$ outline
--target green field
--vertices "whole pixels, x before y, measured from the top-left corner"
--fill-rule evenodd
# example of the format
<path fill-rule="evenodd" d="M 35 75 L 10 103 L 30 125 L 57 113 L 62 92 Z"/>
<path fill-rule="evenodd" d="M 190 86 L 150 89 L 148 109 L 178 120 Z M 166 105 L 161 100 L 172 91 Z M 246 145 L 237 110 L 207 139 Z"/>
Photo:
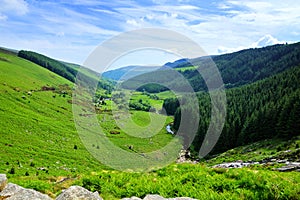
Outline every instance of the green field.
<path fill-rule="evenodd" d="M 173 68 L 178 71 L 183 72 L 190 70 L 194 70 L 197 68 L 194 66 L 187 66 L 187 67 Z"/>

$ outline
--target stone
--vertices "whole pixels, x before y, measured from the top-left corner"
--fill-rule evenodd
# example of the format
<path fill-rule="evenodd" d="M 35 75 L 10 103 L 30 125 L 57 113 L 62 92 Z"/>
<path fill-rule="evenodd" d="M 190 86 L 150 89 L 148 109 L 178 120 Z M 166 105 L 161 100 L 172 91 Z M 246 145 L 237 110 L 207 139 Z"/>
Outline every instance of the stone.
<path fill-rule="evenodd" d="M 142 200 L 142 199 L 134 196 L 130 198 L 124 198 L 120 200 Z"/>
<path fill-rule="evenodd" d="M 300 169 L 300 163 L 296 162 L 291 162 L 286 165 L 276 169 L 277 171 L 284 172 L 295 171 L 299 169 Z"/>
<path fill-rule="evenodd" d="M 143 200 L 167 200 L 159 195 L 146 195 Z"/>
<path fill-rule="evenodd" d="M 9 183 L 8 183 L 4 189 L 0 192 L 0 199 L 3 198 L 6 200 L 51 200 L 51 198 L 50 197 L 46 195 L 31 189 L 26 189 L 22 187 L 15 184 Z"/>
<path fill-rule="evenodd" d="M 195 199 L 194 199 L 187 197 L 183 197 L 169 198 L 165 198 L 159 195 L 155 194 L 155 195 L 152 194 L 150 195 L 150 194 L 146 196 L 146 198 L 145 196 L 143 200 L 197 200 Z M 129 198 L 124 198 L 120 200 L 141 200 L 143 199 L 141 199 L 137 197 L 133 197 Z"/>
<path fill-rule="evenodd" d="M 0 174 L 0 192 L 4 189 L 7 184 L 7 178 L 5 174 Z"/>
<path fill-rule="evenodd" d="M 56 199 L 57 200 L 104 200 L 99 196 L 98 192 L 93 193 L 82 187 L 78 186 L 71 186 L 71 187 L 63 191 Z"/>

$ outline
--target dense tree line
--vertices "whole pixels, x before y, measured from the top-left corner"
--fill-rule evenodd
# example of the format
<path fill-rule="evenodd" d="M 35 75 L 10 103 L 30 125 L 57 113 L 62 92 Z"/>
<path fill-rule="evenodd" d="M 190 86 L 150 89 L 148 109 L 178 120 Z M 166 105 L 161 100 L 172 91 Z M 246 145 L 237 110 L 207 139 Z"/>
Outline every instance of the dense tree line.
<path fill-rule="evenodd" d="M 278 74 L 257 82 L 239 87 L 226 90 L 227 100 L 227 113 L 225 125 L 217 144 L 212 153 L 219 153 L 238 146 L 269 138 L 279 137 L 284 138 L 290 138 L 300 134 L 300 67 L 295 67 Z M 197 134 L 190 148 L 195 152 L 198 152 L 201 146 L 210 122 L 210 116 L 211 108 L 209 95 L 205 92 L 198 92 L 200 115 L 199 126 Z M 180 124 L 181 112 L 184 109 L 191 109 L 189 103 L 185 103 L 178 107 L 175 114 L 174 128 L 178 128 Z M 174 105 L 173 101 L 167 100 L 164 104 L 164 108 L 174 110 Z"/>
<path fill-rule="evenodd" d="M 237 87 L 243 85 L 257 81 L 284 71 L 285 70 L 297 65 L 300 63 L 300 43 L 291 44 L 275 45 L 262 48 L 258 48 L 243 50 L 238 52 L 216 56 L 212 56 L 211 60 L 212 59 L 218 68 L 220 72 L 226 87 L 227 88 Z M 182 73 L 190 82 L 193 87 L 196 91 L 201 91 L 206 90 L 206 85 L 202 78 L 196 70 L 187 70 Z M 203 58 L 199 58 L 191 61 L 194 65 L 199 67 L 200 71 L 207 63 L 211 61 L 210 58 L 205 57 Z M 191 64 L 186 63 L 186 67 Z"/>
<path fill-rule="evenodd" d="M 71 81 L 72 83 L 73 81 L 74 83 L 77 72 L 76 70 L 70 67 L 68 67 L 62 63 L 60 62 L 45 56 L 34 52 L 29 51 L 25 51 L 21 50 L 18 54 L 19 57 L 26 59 L 39 65 Z"/>
<path fill-rule="evenodd" d="M 18 56 L 25 59 L 30 61 L 43 67 L 65 78 L 74 83 L 78 72 L 79 66 L 77 70 L 77 68 L 68 66 L 68 64 L 61 62 L 43 55 L 30 51 L 26 51 L 22 50 L 18 52 Z M 111 81 L 101 79 L 101 81 L 95 79 L 83 73 L 79 73 L 81 74 L 76 78 L 79 78 L 81 83 L 85 85 L 90 87 L 94 85 L 98 88 L 102 88 L 106 90 L 110 93 L 112 91 L 114 83 Z"/>

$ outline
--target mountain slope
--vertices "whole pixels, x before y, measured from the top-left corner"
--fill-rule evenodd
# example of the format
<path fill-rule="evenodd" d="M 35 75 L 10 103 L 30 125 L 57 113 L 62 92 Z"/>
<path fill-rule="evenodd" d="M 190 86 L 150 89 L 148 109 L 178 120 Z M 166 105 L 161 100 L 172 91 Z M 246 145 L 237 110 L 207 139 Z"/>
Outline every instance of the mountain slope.
<path fill-rule="evenodd" d="M 22 50 L 18 52 L 18 56 L 22 58 L 26 59 L 43 67 L 69 80 L 74 83 L 75 83 L 77 74 L 80 69 L 80 78 L 84 84 L 85 82 L 87 87 L 96 83 L 98 83 L 98 89 L 100 89 L 111 90 L 113 86 L 112 82 L 104 79 L 99 80 L 99 74 L 88 68 L 79 66 L 75 64 L 68 63 L 56 60 L 35 52 Z"/>
<path fill-rule="evenodd" d="M 29 61 L 23 59 L 11 54 L 0 52 L 0 99 L 1 103 L 0 112 L 0 138 L 0 153 L 1 157 L 0 162 L 0 172 L 10 174 L 11 177 L 15 177 L 24 176 L 25 174 L 36 175 L 37 179 L 47 174 L 56 176 L 65 175 L 73 176 L 80 172 L 90 171 L 88 169 L 98 167 L 99 163 L 92 158 L 81 143 L 74 126 L 71 103 L 72 83 L 60 76 Z M 80 161 L 80 166 L 75 162 Z"/>
<path fill-rule="evenodd" d="M 288 139 L 294 136 L 300 135 L 300 67 L 295 67 L 281 73 L 257 82 L 239 87 L 226 90 L 227 100 L 227 110 L 226 121 L 220 137 L 217 144 L 214 149 L 213 153 L 219 153 L 238 146 L 247 144 L 269 138 L 283 138 Z M 199 125 L 198 132 L 192 145 L 191 149 L 198 152 L 204 139 L 209 123 L 211 110 L 209 94 L 204 92 L 198 93 L 199 103 L 199 110 L 201 118 Z M 182 110 L 191 110 L 189 103 L 185 104 L 176 110 L 174 122 L 174 128 L 179 127 L 180 123 L 181 115 Z M 174 105 L 167 104 L 174 101 L 166 100 L 164 104 L 166 109 L 174 109 Z M 188 99 L 182 101 L 187 103 Z"/>

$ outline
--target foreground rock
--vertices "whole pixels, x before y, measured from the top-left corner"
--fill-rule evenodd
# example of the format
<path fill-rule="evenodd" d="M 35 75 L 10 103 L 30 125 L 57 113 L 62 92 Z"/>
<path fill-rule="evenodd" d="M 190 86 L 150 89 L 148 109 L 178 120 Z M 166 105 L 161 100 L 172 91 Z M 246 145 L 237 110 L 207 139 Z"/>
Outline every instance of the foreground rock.
<path fill-rule="evenodd" d="M 31 189 L 26 189 L 22 187 L 12 183 L 7 183 L 7 179 L 5 174 L 0 174 L 0 200 L 51 200 L 51 198 L 50 197 L 46 195 Z M 91 192 L 84 188 L 79 186 L 71 186 L 71 187 L 63 191 L 56 199 L 57 200 L 104 200 L 99 196 L 98 192 Z M 143 198 L 143 199 L 137 197 L 125 198 L 121 199 L 124 200 L 196 200 L 191 198 L 185 197 L 169 198 L 165 198 L 159 195 L 148 195 Z"/>
<path fill-rule="evenodd" d="M 72 186 L 66 190 L 65 190 L 55 199 L 58 200 L 104 200 L 99 196 L 98 192 L 93 193 L 82 187 L 78 186 Z"/>
<path fill-rule="evenodd" d="M 53 199 L 46 195 L 31 189 L 26 189 L 18 185 L 11 183 L 7 183 L 7 179 L 5 174 L 0 174 L 0 200 L 51 200 Z M 63 191 L 56 199 L 57 200 L 104 200 L 99 196 L 98 192 L 93 193 L 80 186 L 72 186 L 68 189 Z"/>
<path fill-rule="evenodd" d="M 188 197 L 184 197 L 170 198 L 165 198 L 159 195 L 148 195 L 142 199 L 137 197 L 125 198 L 121 199 L 124 200 L 195 200 L 197 199 L 193 199 Z"/>
<path fill-rule="evenodd" d="M 0 174 L 0 192 L 3 190 L 7 183 L 7 178 L 5 174 Z"/>
<path fill-rule="evenodd" d="M 5 186 L 5 187 L 0 193 L 0 199 L 11 200 L 51 200 L 51 198 L 50 197 L 46 195 L 31 189 L 26 189 L 22 187 L 15 184 L 9 183 Z"/>

